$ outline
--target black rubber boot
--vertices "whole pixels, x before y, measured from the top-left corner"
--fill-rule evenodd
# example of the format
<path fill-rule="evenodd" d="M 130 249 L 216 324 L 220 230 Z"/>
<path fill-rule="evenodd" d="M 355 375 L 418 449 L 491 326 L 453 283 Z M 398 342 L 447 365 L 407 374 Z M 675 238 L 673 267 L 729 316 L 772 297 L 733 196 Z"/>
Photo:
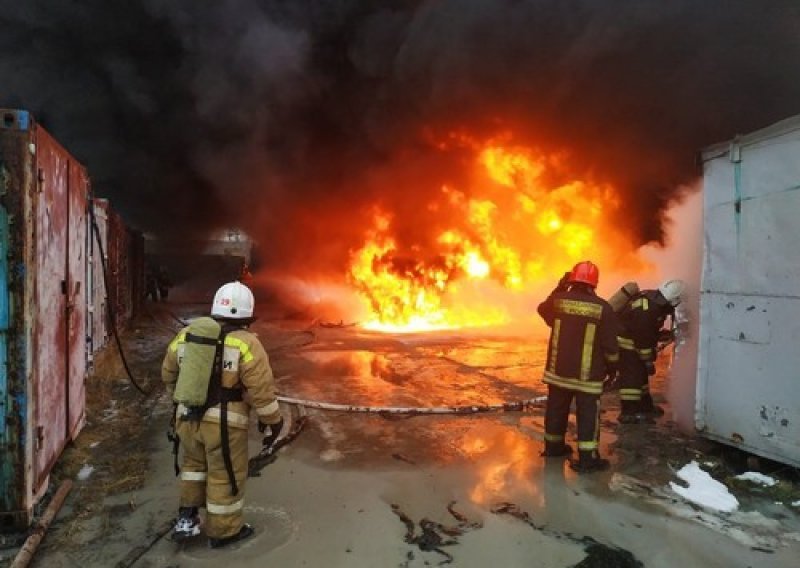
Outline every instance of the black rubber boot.
<path fill-rule="evenodd" d="M 659 417 L 664 416 L 665 412 L 663 408 L 659 406 L 654 404 L 652 402 L 648 405 L 644 403 L 640 413 L 653 417 Z"/>
<path fill-rule="evenodd" d="M 650 415 L 655 417 L 659 417 L 664 415 L 664 411 L 661 407 L 654 404 L 652 396 L 649 392 L 644 392 L 641 401 L 640 406 L 638 411 L 642 413 Z"/>
<path fill-rule="evenodd" d="M 581 474 L 607 470 L 610 466 L 610 462 L 607 460 L 599 457 L 596 452 L 583 451 L 579 451 L 579 458 L 576 460 L 570 460 L 570 468 Z"/>
<path fill-rule="evenodd" d="M 618 417 L 618 422 L 621 424 L 631 424 L 654 423 L 653 415 L 649 414 L 643 410 L 644 406 L 642 401 L 621 401 L 621 411 Z M 650 405 L 652 408 L 652 399 L 650 399 Z"/>
<path fill-rule="evenodd" d="M 543 457 L 564 457 L 572 454 L 573 448 L 569 445 L 563 442 L 545 442 L 545 449 L 539 454 Z"/>
<path fill-rule="evenodd" d="M 237 534 L 228 537 L 220 538 L 209 538 L 208 544 L 210 548 L 221 548 L 245 539 L 253 535 L 254 531 L 253 527 L 245 523 L 242 526 Z"/>
<path fill-rule="evenodd" d="M 197 507 L 180 507 L 178 517 L 173 528 L 172 540 L 176 542 L 181 542 L 189 538 L 199 535 L 201 531 L 201 523 Z"/>
<path fill-rule="evenodd" d="M 639 409 L 640 405 L 638 401 L 634 401 L 622 400 L 620 404 L 621 408 L 618 418 L 618 422 L 622 424 L 627 424 L 636 423 L 635 416 Z"/>

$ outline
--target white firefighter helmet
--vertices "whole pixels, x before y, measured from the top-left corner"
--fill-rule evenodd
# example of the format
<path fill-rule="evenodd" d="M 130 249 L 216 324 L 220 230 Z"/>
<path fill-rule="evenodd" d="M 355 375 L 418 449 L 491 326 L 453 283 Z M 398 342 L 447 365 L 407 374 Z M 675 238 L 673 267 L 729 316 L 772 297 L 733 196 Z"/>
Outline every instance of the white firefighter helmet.
<path fill-rule="evenodd" d="M 250 289 L 240 282 L 236 281 L 225 284 L 218 289 L 214 297 L 211 314 L 213 316 L 231 319 L 245 319 L 253 317 L 254 307 L 254 297 Z"/>
<path fill-rule="evenodd" d="M 670 279 L 661 284 L 658 289 L 660 292 L 670 305 L 677 306 L 681 301 L 686 289 L 686 285 L 684 281 L 677 279 Z"/>

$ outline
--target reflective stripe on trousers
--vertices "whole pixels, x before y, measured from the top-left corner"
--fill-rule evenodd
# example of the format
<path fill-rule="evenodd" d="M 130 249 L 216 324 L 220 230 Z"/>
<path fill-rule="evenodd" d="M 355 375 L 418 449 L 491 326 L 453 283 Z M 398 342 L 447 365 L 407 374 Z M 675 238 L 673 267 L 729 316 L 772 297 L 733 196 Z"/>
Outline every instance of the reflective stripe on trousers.
<path fill-rule="evenodd" d="M 191 477 L 199 476 L 202 470 L 206 471 L 205 483 L 182 478 L 180 483 L 181 491 L 180 506 L 206 507 L 207 511 L 205 531 L 210 538 L 223 538 L 237 534 L 243 523 L 244 490 L 247 478 L 248 455 L 247 440 L 248 430 L 233 427 L 228 430 L 231 460 L 238 487 L 237 495 L 231 495 L 229 479 L 222 457 L 220 424 L 212 422 L 196 422 L 178 421 L 177 431 L 184 449 L 181 469 Z"/>

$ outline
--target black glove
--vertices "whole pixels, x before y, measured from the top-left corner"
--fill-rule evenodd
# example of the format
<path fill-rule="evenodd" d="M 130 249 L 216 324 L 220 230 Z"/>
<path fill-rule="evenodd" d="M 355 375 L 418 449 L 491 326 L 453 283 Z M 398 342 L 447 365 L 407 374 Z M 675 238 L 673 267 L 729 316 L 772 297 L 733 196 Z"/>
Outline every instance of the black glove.
<path fill-rule="evenodd" d="M 559 281 L 556 289 L 560 291 L 566 291 L 570 283 L 569 280 L 571 273 L 566 271 Z"/>
<path fill-rule="evenodd" d="M 653 361 L 648 361 L 644 363 L 648 375 L 651 376 L 655 374 L 656 373 L 656 369 L 655 364 Z"/>
<path fill-rule="evenodd" d="M 674 331 L 667 329 L 663 329 L 658 332 L 658 336 L 657 340 L 661 343 L 666 343 L 670 342 L 674 340 Z"/>
<path fill-rule="evenodd" d="M 262 443 L 263 448 L 269 448 L 275 443 L 283 427 L 284 423 L 282 416 L 276 424 L 269 425 L 259 422 L 259 432 L 264 433 L 269 428 L 270 432 L 263 438 Z"/>

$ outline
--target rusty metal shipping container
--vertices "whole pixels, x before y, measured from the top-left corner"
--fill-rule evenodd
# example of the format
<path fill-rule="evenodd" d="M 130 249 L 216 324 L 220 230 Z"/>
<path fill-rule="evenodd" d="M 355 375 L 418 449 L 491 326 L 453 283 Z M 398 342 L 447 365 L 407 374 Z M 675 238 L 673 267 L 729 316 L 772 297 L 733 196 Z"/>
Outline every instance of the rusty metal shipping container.
<path fill-rule="evenodd" d="M 112 208 L 108 200 L 95 197 L 92 202 L 96 231 L 90 230 L 87 248 L 91 262 L 87 264 L 87 281 L 91 285 L 89 315 L 87 319 L 89 348 L 87 353 L 91 362 L 93 353 L 105 346 L 111 338 L 112 331 L 109 324 L 108 306 L 114 311 L 114 323 L 120 329 L 139 314 L 144 292 L 144 239 L 142 233 L 130 229 Z M 107 278 L 109 289 L 105 290 Z M 99 235 L 100 243 L 96 242 Z"/>
<path fill-rule="evenodd" d="M 702 154 L 704 166 L 704 251 L 700 305 L 701 310 L 697 382 L 696 426 L 705 436 L 784 463 L 800 466 L 800 253 L 797 241 L 800 236 L 800 119 L 799 115 L 764 129 L 706 149 Z"/>
<path fill-rule="evenodd" d="M 0 370 L 0 521 L 3 526 L 24 526 L 28 523 L 33 505 L 46 488 L 50 470 L 68 441 L 77 435 L 85 420 L 85 401 L 87 296 L 86 281 L 87 204 L 89 197 L 89 182 L 85 169 L 25 112 L 0 110 L 0 169 L 2 200 L 0 208 L 0 239 L 2 243 L 0 287 L 0 358 L 5 363 Z"/>
<path fill-rule="evenodd" d="M 121 327 L 127 323 L 139 313 L 143 294 L 144 252 L 143 235 L 128 228 L 121 217 L 115 211 L 108 209 L 108 247 L 106 251 L 109 283 L 109 296 L 108 300 L 114 311 L 116 325 Z"/>
<path fill-rule="evenodd" d="M 108 326 L 107 305 L 107 293 L 103 276 L 103 262 L 109 260 L 101 255 L 101 247 L 104 254 L 108 249 L 108 232 L 109 202 L 104 199 L 95 199 L 92 201 L 94 220 L 97 226 L 97 231 L 89 230 L 86 246 L 91 260 L 87 265 L 87 281 L 90 287 L 90 303 L 87 320 L 88 331 L 87 338 L 88 343 L 87 352 L 88 359 L 92 363 L 94 353 L 105 346 L 111 337 L 111 331 Z M 99 236 L 100 243 L 96 242 Z"/>

